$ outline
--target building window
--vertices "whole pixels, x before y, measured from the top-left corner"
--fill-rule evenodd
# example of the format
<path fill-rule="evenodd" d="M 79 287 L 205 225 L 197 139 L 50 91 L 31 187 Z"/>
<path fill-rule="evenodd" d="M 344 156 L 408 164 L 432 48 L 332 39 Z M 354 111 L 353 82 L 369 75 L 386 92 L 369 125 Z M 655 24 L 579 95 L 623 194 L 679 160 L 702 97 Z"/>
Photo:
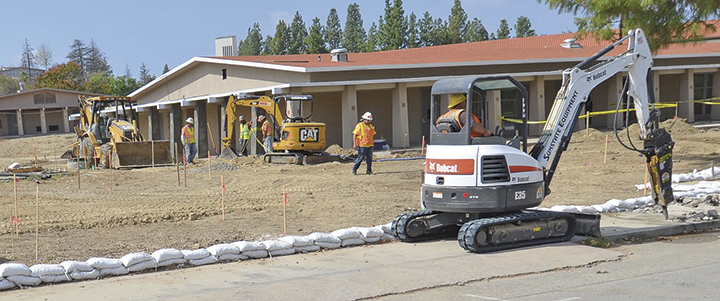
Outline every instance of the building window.
<path fill-rule="evenodd" d="M 59 131 L 59 126 L 57 125 L 49 125 L 48 130 L 51 132 L 55 132 Z"/>
<path fill-rule="evenodd" d="M 36 126 L 36 132 L 42 132 L 42 130 L 41 126 Z"/>
<path fill-rule="evenodd" d="M 707 99 L 712 97 L 713 93 L 712 87 L 713 85 L 713 73 L 706 73 L 704 74 L 694 74 L 694 100 L 702 100 Z M 697 116 L 709 116 L 712 108 L 711 105 L 699 103 L 694 103 L 694 114 Z"/>
<path fill-rule="evenodd" d="M 227 69 L 221 69 L 222 73 L 222 78 L 224 81 L 227 77 Z"/>
<path fill-rule="evenodd" d="M 37 93 L 33 95 L 34 97 L 34 102 L 35 104 L 39 104 L 56 103 L 56 99 L 55 95 L 56 94 L 43 92 L 44 93 Z"/>

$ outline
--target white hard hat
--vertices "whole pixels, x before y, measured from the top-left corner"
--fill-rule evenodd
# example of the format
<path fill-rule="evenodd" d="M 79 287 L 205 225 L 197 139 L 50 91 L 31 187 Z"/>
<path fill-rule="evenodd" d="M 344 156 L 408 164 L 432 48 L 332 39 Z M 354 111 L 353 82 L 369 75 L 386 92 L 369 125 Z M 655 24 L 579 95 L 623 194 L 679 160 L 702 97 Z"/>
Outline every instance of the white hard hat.
<path fill-rule="evenodd" d="M 372 121 L 373 119 L 371 112 L 367 112 L 362 115 L 362 119 Z"/>
<path fill-rule="evenodd" d="M 246 118 L 242 115 L 239 116 L 239 121 L 244 121 L 245 119 Z"/>
<path fill-rule="evenodd" d="M 258 118 L 258 120 L 264 120 L 266 117 L 264 115 L 260 115 Z"/>
<path fill-rule="evenodd" d="M 192 117 L 188 117 L 186 120 L 186 123 L 193 124 L 194 124 L 194 119 Z"/>

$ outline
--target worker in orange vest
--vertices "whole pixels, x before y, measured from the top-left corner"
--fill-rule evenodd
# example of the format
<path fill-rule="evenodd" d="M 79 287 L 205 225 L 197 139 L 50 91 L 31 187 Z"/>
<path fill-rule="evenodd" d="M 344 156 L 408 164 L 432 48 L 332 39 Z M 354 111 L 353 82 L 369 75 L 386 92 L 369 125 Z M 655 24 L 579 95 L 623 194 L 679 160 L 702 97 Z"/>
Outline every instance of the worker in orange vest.
<path fill-rule="evenodd" d="M 185 159 L 187 164 L 194 163 L 193 161 L 197 153 L 197 149 L 195 136 L 194 129 L 194 121 L 192 117 L 188 117 L 186 120 L 186 125 L 182 129 L 181 133 L 181 137 L 185 152 Z"/>
<path fill-rule="evenodd" d="M 450 102 L 448 106 L 450 110 L 438 118 L 437 124 L 442 118 L 451 118 L 458 122 L 461 129 L 464 127 L 466 119 L 466 105 L 467 96 L 464 94 L 451 94 L 449 97 Z M 471 113 L 472 116 L 471 121 L 471 135 L 473 138 L 478 137 L 485 137 L 490 136 L 493 134 L 483 127 L 478 117 Z"/>
<path fill-rule="evenodd" d="M 269 122 L 264 115 L 260 115 L 257 120 L 262 123 L 261 129 L 263 137 L 263 146 L 266 153 L 274 152 L 273 147 L 273 131 L 272 127 Z"/>
<path fill-rule="evenodd" d="M 374 139 L 375 131 L 374 126 L 370 123 L 373 119 L 371 112 L 367 112 L 362 115 L 361 121 L 354 127 L 353 133 L 353 149 L 358 149 L 358 155 L 355 161 L 352 171 L 354 176 L 364 158 L 367 166 L 366 173 L 368 175 L 372 174 L 372 160 L 374 144 Z"/>

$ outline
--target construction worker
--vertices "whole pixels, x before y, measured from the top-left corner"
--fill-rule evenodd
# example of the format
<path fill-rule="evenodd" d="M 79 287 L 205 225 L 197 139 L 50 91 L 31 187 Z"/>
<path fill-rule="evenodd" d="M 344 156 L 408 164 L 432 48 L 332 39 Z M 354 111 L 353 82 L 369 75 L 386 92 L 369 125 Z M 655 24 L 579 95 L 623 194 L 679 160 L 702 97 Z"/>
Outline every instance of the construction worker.
<path fill-rule="evenodd" d="M 246 156 L 247 154 L 247 148 L 248 142 L 250 138 L 250 130 L 249 125 L 245 119 L 246 118 L 243 115 L 239 116 L 239 156 Z"/>
<path fill-rule="evenodd" d="M 370 123 L 373 119 L 371 112 L 367 112 L 362 115 L 361 120 L 355 127 L 353 131 L 353 149 L 358 149 L 358 155 L 356 159 L 352 170 L 352 174 L 355 175 L 357 170 L 364 158 L 366 161 L 367 168 L 366 170 L 366 174 L 372 174 L 372 160 L 374 144 L 374 139 L 375 131 L 374 126 Z"/>
<path fill-rule="evenodd" d="M 263 137 L 263 146 L 265 150 L 266 153 L 273 152 L 273 132 L 272 127 L 269 122 L 264 115 L 260 115 L 258 118 L 258 122 L 262 123 L 261 129 Z"/>
<path fill-rule="evenodd" d="M 194 119 L 191 117 L 187 117 L 185 126 L 182 129 L 181 134 L 185 152 L 185 159 L 187 164 L 194 163 L 193 161 L 197 153 L 197 149 L 195 136 L 194 131 Z"/>
<path fill-rule="evenodd" d="M 464 94 L 452 94 L 448 97 L 450 101 L 448 107 L 450 110 L 438 118 L 436 124 L 440 122 L 441 119 L 448 118 L 454 119 L 459 125 L 461 130 L 464 127 L 466 119 L 466 105 L 467 96 Z M 471 121 L 471 138 L 492 136 L 492 133 L 483 127 L 478 117 L 471 113 L 472 116 Z"/>

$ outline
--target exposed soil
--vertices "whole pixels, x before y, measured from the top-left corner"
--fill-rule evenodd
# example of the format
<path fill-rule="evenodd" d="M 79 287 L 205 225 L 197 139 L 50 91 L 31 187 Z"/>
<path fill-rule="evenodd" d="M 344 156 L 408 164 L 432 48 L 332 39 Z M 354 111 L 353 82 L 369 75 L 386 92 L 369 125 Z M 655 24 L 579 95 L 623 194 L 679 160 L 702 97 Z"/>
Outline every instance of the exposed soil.
<path fill-rule="evenodd" d="M 418 209 L 423 160 L 373 162 L 374 175 L 364 175 L 364 165 L 356 177 L 351 174 L 351 164 L 334 162 L 309 166 L 265 164 L 260 157 L 251 156 L 230 161 L 212 158 L 187 167 L 187 176 L 181 168 L 179 181 L 176 167 L 143 168 L 130 170 L 81 170 L 79 181 L 75 169 L 54 176 L 37 184 L 30 180 L 17 181 L 18 236 L 13 235 L 17 229 L 9 221 L 15 210 L 14 186 L 12 181 L 0 181 L 0 262 L 11 260 L 31 265 L 38 263 L 58 263 L 65 260 L 85 260 L 90 257 L 120 257 L 129 253 L 143 251 L 150 253 L 161 248 L 194 249 L 224 242 L 243 240 L 261 240 L 281 236 L 285 225 L 287 234 L 304 235 L 317 231 L 326 232 L 353 226 L 370 226 L 389 223 L 397 215 L 405 211 Z M 551 186 L 552 193 L 541 206 L 601 204 L 612 198 L 624 199 L 643 195 L 634 186 L 645 181 L 644 158 L 622 147 L 612 134 L 592 130 L 575 132 L 571 143 L 561 159 Z M 681 119 L 665 121 L 662 126 L 669 129 L 676 144 L 674 152 L 674 173 L 684 173 L 709 168 L 712 160 L 720 164 L 720 130 L 697 130 Z M 75 134 L 65 134 L 0 140 L 0 165 L 3 169 L 13 162 L 31 166 L 37 153 L 38 164 L 48 170 L 67 170 L 67 161 L 57 158 L 75 142 Z M 419 151 L 392 155 L 388 152 L 376 152 L 377 157 L 419 157 Z M 36 209 L 39 213 L 39 259 L 35 256 L 36 234 Z M 332 153 L 353 156 L 353 150 L 345 150 L 335 145 L 327 150 Z M 224 221 L 221 177 L 226 184 Z M 604 160 L 606 134 L 610 135 L 606 164 Z M 288 196 L 287 206 L 283 209 L 283 192 Z"/>

